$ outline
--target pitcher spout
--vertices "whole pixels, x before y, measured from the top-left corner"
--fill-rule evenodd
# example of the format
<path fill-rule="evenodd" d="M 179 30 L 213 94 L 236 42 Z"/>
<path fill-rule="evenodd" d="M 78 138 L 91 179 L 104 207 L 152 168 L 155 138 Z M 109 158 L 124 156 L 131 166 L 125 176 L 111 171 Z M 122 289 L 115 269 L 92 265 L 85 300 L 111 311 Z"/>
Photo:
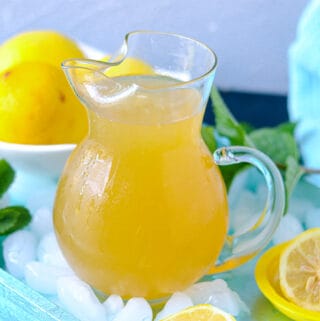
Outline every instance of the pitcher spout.
<path fill-rule="evenodd" d="M 172 96 L 172 106 L 178 106 L 173 102 L 175 94 L 171 95 L 175 90 L 186 89 L 193 89 L 200 95 L 199 106 L 195 106 L 195 111 L 204 107 L 208 99 L 214 76 L 217 63 L 217 59 L 212 50 L 200 42 L 190 38 L 174 34 L 158 32 L 142 31 L 136 31 L 126 35 L 123 44 L 116 53 L 108 57 L 107 61 L 101 61 L 86 59 L 70 59 L 63 62 L 62 67 L 70 84 L 76 94 L 85 106 L 105 114 L 112 103 L 114 113 L 118 113 L 119 109 L 128 110 L 123 106 L 136 105 L 136 101 L 130 100 L 130 104 L 126 99 L 133 96 L 137 93 L 139 104 L 146 100 L 143 96 L 153 97 L 160 102 L 163 96 Z M 180 97 L 186 97 L 186 95 L 179 94 Z"/>
<path fill-rule="evenodd" d="M 124 86 L 115 80 L 115 79 L 108 76 L 108 70 L 113 67 L 121 63 L 121 61 L 113 62 L 108 62 L 85 59 L 70 59 L 63 62 L 62 65 L 63 70 L 71 86 L 75 93 L 81 101 L 87 108 L 100 107 L 115 101 L 126 95 L 130 95 L 134 90 L 136 86 L 133 84 Z"/>
<path fill-rule="evenodd" d="M 127 35 L 123 44 L 119 50 L 111 56 L 106 56 L 105 60 L 79 59 L 68 59 L 62 62 L 62 68 L 72 88 L 81 101 L 87 106 L 89 106 L 102 96 L 102 92 L 98 96 L 95 89 L 93 94 L 92 88 L 95 87 L 100 90 L 104 87 L 108 88 L 110 95 L 110 87 L 117 87 L 115 81 L 111 79 L 117 66 L 123 63 L 126 57 L 128 50 L 128 46 Z M 111 68 L 112 72 L 110 73 Z"/>

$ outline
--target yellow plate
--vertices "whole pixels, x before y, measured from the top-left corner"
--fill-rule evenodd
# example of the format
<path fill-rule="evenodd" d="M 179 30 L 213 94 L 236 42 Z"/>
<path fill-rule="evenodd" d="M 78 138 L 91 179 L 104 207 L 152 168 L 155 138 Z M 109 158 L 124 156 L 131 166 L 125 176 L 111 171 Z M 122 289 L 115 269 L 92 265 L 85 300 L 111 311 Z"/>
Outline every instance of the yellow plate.
<path fill-rule="evenodd" d="M 320 313 L 318 312 L 307 310 L 287 300 L 283 295 L 280 288 L 279 279 L 279 260 L 280 254 L 286 245 L 288 243 L 286 243 L 275 246 L 262 255 L 257 264 L 255 270 L 255 276 L 257 284 L 261 291 L 264 295 L 275 307 L 277 309 L 288 317 L 296 321 L 320 321 Z"/>

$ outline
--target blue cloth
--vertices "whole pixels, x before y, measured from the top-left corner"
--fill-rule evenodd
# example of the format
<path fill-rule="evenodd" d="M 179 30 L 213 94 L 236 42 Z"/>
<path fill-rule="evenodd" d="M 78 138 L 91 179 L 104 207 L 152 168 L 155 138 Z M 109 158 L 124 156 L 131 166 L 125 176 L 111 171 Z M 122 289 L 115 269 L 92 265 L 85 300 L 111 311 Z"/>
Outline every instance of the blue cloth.
<path fill-rule="evenodd" d="M 289 49 L 289 80 L 288 111 L 290 120 L 298 122 L 296 135 L 305 165 L 314 168 L 320 168 L 320 151 L 319 147 L 320 139 L 320 0 L 313 0 L 308 5 L 303 12 L 298 24 L 296 39 Z M 309 178 L 314 183 L 320 187 L 320 175 Z"/>

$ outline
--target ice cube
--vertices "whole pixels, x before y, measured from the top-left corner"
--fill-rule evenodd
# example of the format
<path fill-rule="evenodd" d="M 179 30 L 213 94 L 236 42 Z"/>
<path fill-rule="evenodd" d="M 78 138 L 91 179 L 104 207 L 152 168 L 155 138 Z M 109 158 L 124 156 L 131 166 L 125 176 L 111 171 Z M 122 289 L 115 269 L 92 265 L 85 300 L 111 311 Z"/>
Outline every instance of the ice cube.
<path fill-rule="evenodd" d="M 300 222 L 304 222 L 306 218 L 306 215 L 315 208 L 312 202 L 304 198 L 291 197 L 290 200 L 288 209 L 288 213 L 289 213 L 296 217 Z"/>
<path fill-rule="evenodd" d="M 262 203 L 259 202 L 257 194 L 247 190 L 242 190 L 237 194 L 237 198 L 233 201 L 233 205 L 230 209 L 230 229 L 234 232 L 239 233 L 239 234 L 249 230 L 258 220 L 262 209 Z"/>
<path fill-rule="evenodd" d="M 226 282 L 224 280 L 220 279 L 213 280 L 215 281 L 200 282 L 193 285 L 184 291 L 192 300 L 194 304 L 203 304 L 210 303 L 210 301 L 213 295 L 217 292 L 223 292 L 228 290 L 228 286 Z"/>
<path fill-rule="evenodd" d="M 186 308 L 193 306 L 193 302 L 190 297 L 186 294 L 181 292 L 175 292 L 170 298 L 167 302 L 164 307 L 157 315 L 154 321 L 158 321 L 163 319 L 168 316 L 180 311 Z"/>
<path fill-rule="evenodd" d="M 245 304 L 240 298 L 238 294 L 230 289 L 225 281 L 221 279 L 217 279 L 213 281 L 203 282 L 197 283 L 192 286 L 185 291 L 184 291 L 192 300 L 196 304 L 211 304 L 235 316 L 239 315 L 243 311 L 247 312 L 249 310 Z"/>
<path fill-rule="evenodd" d="M 49 232 L 51 233 L 46 234 L 41 240 L 38 247 L 37 254 L 39 261 L 48 265 L 51 265 L 61 267 L 70 268 L 70 267 L 64 257 L 57 242 L 54 232 Z"/>
<path fill-rule="evenodd" d="M 232 183 L 229 189 L 229 196 L 228 194 L 229 202 L 229 206 L 235 206 L 238 200 L 238 195 L 243 192 L 242 191 L 247 189 L 246 185 L 247 185 L 249 175 L 249 171 L 247 170 L 243 170 L 245 171 L 242 171 L 237 175 L 235 177 L 232 181 Z"/>
<path fill-rule="evenodd" d="M 119 295 L 115 295 L 113 294 L 108 297 L 103 304 L 103 305 L 105 308 L 107 315 L 107 319 L 108 321 L 112 321 L 115 317 L 124 307 L 124 303 L 122 299 Z"/>
<path fill-rule="evenodd" d="M 107 321 L 106 312 L 104 307 L 99 301 L 90 286 L 76 277 L 74 276 L 60 277 L 57 282 L 57 291 L 58 297 L 68 311 L 73 314 L 82 321 Z"/>
<path fill-rule="evenodd" d="M 57 281 L 60 277 L 65 276 L 71 275 L 70 269 L 62 267 L 58 267 L 52 266 L 39 262 L 35 261 L 30 261 L 32 262 L 27 263 L 25 269 L 25 276 L 26 282 L 29 286 L 38 291 L 45 294 L 56 294 L 57 290 Z"/>
<path fill-rule="evenodd" d="M 276 231 L 273 236 L 272 240 L 274 244 L 277 244 L 285 242 L 293 238 L 304 231 L 303 227 L 301 223 L 296 217 L 289 213 L 287 213 L 282 219 Z"/>
<path fill-rule="evenodd" d="M 36 251 L 37 243 L 36 237 L 30 232 L 25 230 L 21 230 L 11 234 L 4 240 L 3 245 L 3 253 L 5 264 L 7 269 L 11 274 L 17 278 L 23 278 L 24 274 L 25 265 L 29 262 L 35 259 L 36 255 Z"/>
<path fill-rule="evenodd" d="M 256 196 L 257 194 L 257 198 L 260 203 L 260 204 L 264 204 L 266 202 L 268 191 L 267 185 L 265 184 L 260 184 L 257 189 Z"/>
<path fill-rule="evenodd" d="M 320 208 L 311 208 L 307 213 L 305 219 L 305 225 L 307 229 L 311 228 L 320 227 Z"/>
<path fill-rule="evenodd" d="M 53 231 L 53 227 L 52 212 L 49 207 L 40 207 L 33 215 L 32 220 L 30 225 L 31 231 L 35 233 L 39 238 L 41 238 L 45 235 Z"/>
<path fill-rule="evenodd" d="M 116 316 L 113 320 L 114 321 L 152 321 L 153 314 L 152 311 L 151 307 L 147 301 L 143 298 L 139 298 L 137 297 L 129 300 L 125 306 Z"/>

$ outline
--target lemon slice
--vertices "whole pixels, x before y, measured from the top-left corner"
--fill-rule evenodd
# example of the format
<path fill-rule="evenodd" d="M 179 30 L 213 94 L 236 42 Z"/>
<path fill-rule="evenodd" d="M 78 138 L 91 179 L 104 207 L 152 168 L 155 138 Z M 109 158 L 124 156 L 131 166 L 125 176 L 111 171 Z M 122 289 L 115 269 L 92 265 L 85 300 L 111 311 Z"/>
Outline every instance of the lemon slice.
<path fill-rule="evenodd" d="M 309 310 L 320 311 L 320 228 L 315 228 L 306 231 L 291 241 L 283 251 L 280 256 L 279 272 L 280 286 L 284 296 L 289 300 L 302 307 Z"/>
<path fill-rule="evenodd" d="M 209 304 L 199 304 L 183 310 L 166 318 L 160 321 L 236 321 L 233 316 Z"/>

